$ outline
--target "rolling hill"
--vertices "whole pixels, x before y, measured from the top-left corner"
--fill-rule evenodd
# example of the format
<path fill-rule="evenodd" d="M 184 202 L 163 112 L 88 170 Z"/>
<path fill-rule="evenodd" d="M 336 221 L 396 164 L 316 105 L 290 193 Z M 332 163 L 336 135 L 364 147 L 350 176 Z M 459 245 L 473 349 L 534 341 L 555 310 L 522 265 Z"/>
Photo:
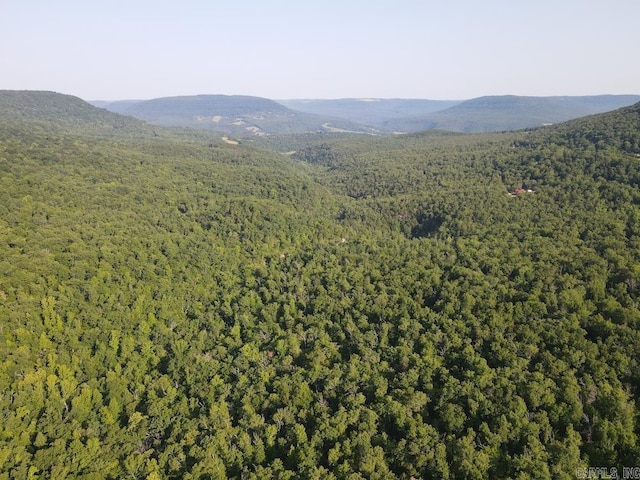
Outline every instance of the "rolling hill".
<path fill-rule="evenodd" d="M 429 130 L 444 130 L 470 133 L 477 132 L 491 132 L 523 129 L 558 123 L 585 116 L 614 110 L 640 101 L 640 95 L 622 95 L 539 97 L 509 96 L 488 96 L 468 100 L 446 109 L 425 115 L 389 120 L 380 126 L 390 131 L 415 132 Z"/>
<path fill-rule="evenodd" d="M 106 135 L 119 133 L 128 135 L 149 132 L 150 128 L 143 121 L 103 110 L 92 105 L 77 97 L 48 91 L 28 91 L 0 90 L 0 120 L 8 125 L 29 123 L 30 128 L 39 130 L 44 133 L 63 132 L 82 132 Z"/>
<path fill-rule="evenodd" d="M 374 129 L 343 119 L 317 115 L 292 110 L 274 101 L 260 97 L 233 95 L 198 95 L 194 96 L 167 97 L 142 101 L 124 101 L 108 103 L 96 102 L 104 108 L 141 119 L 152 124 L 168 126 L 176 126 L 218 131 L 238 136 L 247 136 L 315 132 L 337 132 L 344 131 L 364 133 L 373 133 Z"/>

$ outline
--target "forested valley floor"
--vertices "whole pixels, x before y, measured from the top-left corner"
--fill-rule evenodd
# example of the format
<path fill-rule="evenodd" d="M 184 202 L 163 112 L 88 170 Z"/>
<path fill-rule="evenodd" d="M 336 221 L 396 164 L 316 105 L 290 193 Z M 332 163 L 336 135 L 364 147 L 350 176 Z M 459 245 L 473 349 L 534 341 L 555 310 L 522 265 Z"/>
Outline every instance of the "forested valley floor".
<path fill-rule="evenodd" d="M 265 479 L 432 479 L 538 478 L 571 479 L 588 466 L 624 467 L 640 465 L 640 105 L 537 130 L 498 134 L 467 135 L 438 132 L 391 137 L 294 135 L 229 145 L 210 134 L 155 128 L 76 104 L 63 122 L 13 103 L 0 112 L 0 478 Z"/>

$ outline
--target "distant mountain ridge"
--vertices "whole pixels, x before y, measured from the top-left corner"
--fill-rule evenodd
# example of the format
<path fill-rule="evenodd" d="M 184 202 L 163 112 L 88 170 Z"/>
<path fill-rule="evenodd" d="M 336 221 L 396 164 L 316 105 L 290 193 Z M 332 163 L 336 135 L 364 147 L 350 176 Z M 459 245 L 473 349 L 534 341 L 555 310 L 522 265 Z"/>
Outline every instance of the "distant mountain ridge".
<path fill-rule="evenodd" d="M 346 98 L 344 99 L 312 99 L 290 100 L 278 100 L 278 102 L 292 109 L 314 114 L 338 117 L 377 127 L 382 127 L 390 120 L 428 114 L 446 109 L 462 102 L 462 100 L 399 99 L 361 98 Z"/>
<path fill-rule="evenodd" d="M 516 130 L 563 122 L 632 105 L 640 101 L 640 95 L 567 96 L 557 97 L 491 96 L 475 98 L 427 114 L 401 116 L 405 112 L 443 107 L 447 104 L 428 100 L 408 100 L 358 99 L 307 101 L 316 111 L 325 111 L 324 115 L 294 110 L 279 102 L 260 97 L 245 96 L 205 95 L 160 98 L 151 100 L 127 100 L 112 102 L 87 102 L 77 97 L 46 91 L 26 91 L 0 90 L 0 119 L 9 123 L 32 119 L 35 125 L 59 131 L 83 125 L 84 131 L 98 133 L 132 131 L 149 131 L 153 125 L 185 127 L 219 132 L 241 137 L 286 134 L 311 133 L 341 133 L 345 132 L 375 134 L 437 130 L 471 133 Z M 371 120 L 367 125 L 351 119 L 366 116 Z M 352 118 L 337 118 L 338 113 Z"/>
<path fill-rule="evenodd" d="M 302 133 L 323 131 L 330 132 L 334 131 L 375 132 L 373 129 L 348 120 L 323 116 L 292 110 L 275 101 L 260 97 L 237 95 L 195 95 L 189 96 L 165 97 L 142 101 L 93 102 L 102 107 L 122 114 L 129 115 L 156 125 L 187 127 L 219 131 L 235 135 L 263 135 L 287 133 Z"/>
<path fill-rule="evenodd" d="M 447 109 L 425 115 L 390 120 L 381 125 L 389 131 L 415 132 L 429 130 L 443 130 L 470 133 L 504 131 L 538 127 L 547 124 L 558 123 L 598 113 L 603 113 L 631 105 L 640 101 L 640 95 L 561 96 L 555 97 L 539 97 L 507 95 L 503 96 L 486 96 L 465 101 Z"/>
<path fill-rule="evenodd" d="M 241 136 L 319 132 L 349 132 L 383 134 L 440 130 L 469 133 L 491 132 L 516 130 L 558 123 L 589 115 L 611 111 L 640 101 L 640 95 L 613 95 L 541 97 L 509 95 L 480 97 L 468 100 L 393 99 L 361 98 L 327 100 L 305 99 L 275 101 L 260 97 L 236 95 L 197 95 L 193 96 L 166 97 L 143 101 L 127 100 L 112 102 L 92 102 L 97 106 L 158 125 L 186 127 L 218 131 Z"/>

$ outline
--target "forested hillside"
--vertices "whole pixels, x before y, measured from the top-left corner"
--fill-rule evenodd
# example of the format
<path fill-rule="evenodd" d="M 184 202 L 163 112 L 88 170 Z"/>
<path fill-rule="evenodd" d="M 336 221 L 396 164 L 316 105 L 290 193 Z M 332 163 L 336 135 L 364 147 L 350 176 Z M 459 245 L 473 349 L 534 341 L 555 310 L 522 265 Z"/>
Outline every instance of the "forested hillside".
<path fill-rule="evenodd" d="M 602 113 L 628 106 L 640 101 L 640 96 L 636 95 L 561 96 L 555 97 L 536 97 L 506 95 L 502 96 L 488 96 L 471 99 L 433 113 L 390 119 L 379 127 L 393 131 L 416 132 L 428 130 L 444 130 L 470 133 L 507 131 L 539 127 L 545 125 L 559 123 L 593 114 Z"/>
<path fill-rule="evenodd" d="M 115 131 L 110 121 L 84 122 L 94 107 L 78 105 L 55 121 L 48 106 L 36 96 L 33 115 L 18 115 L 27 107 L 0 105 L 0 411 L 0 478 L 160 478 L 347 479 L 572 478 L 586 466 L 635 466 L 640 455 L 639 391 L 640 377 L 640 105 L 538 131 L 482 135 L 431 133 L 392 137 L 291 136 L 280 140 L 290 156 L 255 146 L 219 144 L 214 138 L 138 124 Z"/>
<path fill-rule="evenodd" d="M 239 95 L 195 95 L 191 96 L 165 97 L 142 101 L 95 102 L 99 106 L 115 112 L 134 117 L 156 125 L 184 127 L 216 131 L 242 136 L 255 136 L 312 132 L 348 131 L 372 133 L 374 129 L 343 118 L 317 115 L 290 109 L 279 103 L 265 98 Z"/>
<path fill-rule="evenodd" d="M 0 90 L 0 120 L 3 124 L 3 136 L 15 135 L 20 136 L 27 131 L 35 138 L 45 139 L 48 134 L 54 133 L 69 132 L 91 134 L 95 136 L 134 135 L 143 135 L 151 133 L 151 129 L 147 124 L 133 118 L 111 113 L 101 109 L 92 107 L 82 100 L 76 97 L 53 92 L 39 91 L 22 91 Z M 11 130 L 15 124 L 16 130 Z"/>

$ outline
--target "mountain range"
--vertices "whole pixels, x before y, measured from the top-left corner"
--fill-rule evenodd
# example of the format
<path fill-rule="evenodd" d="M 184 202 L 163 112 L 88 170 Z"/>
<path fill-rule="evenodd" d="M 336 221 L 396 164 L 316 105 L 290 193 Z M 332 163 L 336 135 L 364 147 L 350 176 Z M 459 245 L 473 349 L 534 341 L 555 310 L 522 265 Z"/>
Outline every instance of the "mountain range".
<path fill-rule="evenodd" d="M 314 114 L 290 109 L 283 105 L 272 100 L 260 97 L 236 95 L 197 95 L 191 96 L 166 97 L 141 101 L 129 100 L 113 102 L 93 102 L 94 105 L 125 115 L 129 115 L 156 125 L 185 127 L 217 131 L 238 136 L 259 136 L 271 134 L 319 132 L 342 132 L 375 133 L 375 129 L 347 119 Z"/>
<path fill-rule="evenodd" d="M 506 96 L 486 96 L 465 101 L 446 109 L 418 116 L 391 119 L 380 125 L 387 130 L 412 132 L 435 129 L 471 133 L 517 130 L 564 122 L 572 119 L 605 112 L 628 106 L 640 101 L 640 96 L 636 95 L 565 96 L 541 97 L 504 95 Z"/>
<path fill-rule="evenodd" d="M 593 114 L 602 113 L 640 102 L 640 95 L 557 96 L 541 97 L 507 95 L 501 96 L 486 96 L 468 100 L 387 99 L 283 100 L 276 101 L 260 97 L 232 95 L 197 95 L 193 96 L 165 97 L 149 100 L 127 100 L 111 102 L 93 101 L 94 105 L 157 125 L 176 126 L 218 131 L 237 136 L 260 136 L 287 133 L 330 132 L 350 132 L 376 134 L 405 133 L 433 130 L 443 130 L 469 133 L 516 130 L 557 123 Z"/>

